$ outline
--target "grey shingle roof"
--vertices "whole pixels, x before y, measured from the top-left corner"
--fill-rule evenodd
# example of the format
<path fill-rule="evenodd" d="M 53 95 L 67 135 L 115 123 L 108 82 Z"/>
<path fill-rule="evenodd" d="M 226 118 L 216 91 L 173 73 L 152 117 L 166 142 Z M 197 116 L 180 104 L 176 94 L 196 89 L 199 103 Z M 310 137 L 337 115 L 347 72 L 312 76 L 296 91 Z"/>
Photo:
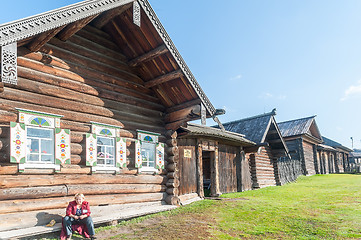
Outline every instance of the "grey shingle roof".
<path fill-rule="evenodd" d="M 257 143 L 261 143 L 264 141 L 264 137 L 266 132 L 268 128 L 272 117 L 275 113 L 273 112 L 272 112 L 252 117 L 239 120 L 226 123 L 223 124 L 224 128 L 228 131 L 229 131 L 237 133 L 244 134 L 246 138 L 252 141 Z"/>
<path fill-rule="evenodd" d="M 323 144 L 336 148 L 340 148 L 346 151 L 350 152 L 353 150 L 351 149 L 350 149 L 337 142 L 326 137 L 322 136 L 323 140 L 324 140 Z"/>
<path fill-rule="evenodd" d="M 213 138 L 228 140 L 230 141 L 242 143 L 243 145 L 250 146 L 255 145 L 255 143 L 245 138 L 244 135 L 232 132 L 226 131 L 221 131 L 223 130 L 217 128 L 199 125 L 191 123 L 187 123 L 187 127 L 181 127 L 181 129 L 187 132 L 191 135 L 200 136 L 212 137 Z"/>
<path fill-rule="evenodd" d="M 279 128 L 283 137 L 286 137 L 300 135 L 308 133 L 310 127 L 315 117 L 316 116 L 313 116 L 309 117 L 293 120 L 278 123 Z"/>

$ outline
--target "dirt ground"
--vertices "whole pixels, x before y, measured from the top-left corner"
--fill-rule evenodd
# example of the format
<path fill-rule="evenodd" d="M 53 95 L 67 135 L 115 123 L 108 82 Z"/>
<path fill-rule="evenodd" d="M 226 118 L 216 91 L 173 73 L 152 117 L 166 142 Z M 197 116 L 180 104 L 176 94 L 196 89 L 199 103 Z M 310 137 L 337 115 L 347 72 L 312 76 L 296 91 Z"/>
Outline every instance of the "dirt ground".
<path fill-rule="evenodd" d="M 163 215 L 154 216 L 150 218 L 134 223 L 123 225 L 119 225 L 103 229 L 97 232 L 96 236 L 98 240 L 109 239 L 209 239 L 212 237 L 209 231 L 214 221 L 207 213 L 189 213 L 187 214 L 180 214 L 163 216 Z M 60 233 L 54 233 L 45 235 L 34 238 L 26 238 L 26 240 L 43 239 L 58 239 Z M 72 239 L 76 240 L 85 239 L 78 235 L 73 235 Z"/>

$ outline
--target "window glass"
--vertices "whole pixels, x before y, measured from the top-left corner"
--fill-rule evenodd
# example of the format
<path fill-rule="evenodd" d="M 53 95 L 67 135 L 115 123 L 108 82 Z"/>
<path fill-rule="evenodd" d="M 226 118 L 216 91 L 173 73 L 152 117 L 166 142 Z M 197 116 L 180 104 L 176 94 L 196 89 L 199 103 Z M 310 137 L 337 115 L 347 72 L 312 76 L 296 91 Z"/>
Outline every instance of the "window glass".
<path fill-rule="evenodd" d="M 100 166 L 115 166 L 115 143 L 114 138 L 102 137 L 97 136 L 97 165 Z"/>
<path fill-rule="evenodd" d="M 154 143 L 142 142 L 141 145 L 142 162 L 142 166 L 145 167 L 155 167 L 155 149 L 156 147 Z"/>
<path fill-rule="evenodd" d="M 54 163 L 54 134 L 53 129 L 42 128 L 34 127 L 27 127 L 27 162 L 34 162 Z"/>

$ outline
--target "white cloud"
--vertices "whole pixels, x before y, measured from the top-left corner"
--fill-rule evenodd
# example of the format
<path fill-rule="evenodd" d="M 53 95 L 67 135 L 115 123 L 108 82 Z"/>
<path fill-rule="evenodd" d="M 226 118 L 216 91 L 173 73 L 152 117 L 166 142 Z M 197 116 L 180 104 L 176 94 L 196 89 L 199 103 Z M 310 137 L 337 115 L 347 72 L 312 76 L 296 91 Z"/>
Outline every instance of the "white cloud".
<path fill-rule="evenodd" d="M 351 96 L 357 95 L 361 95 L 361 80 L 359 80 L 356 85 L 352 85 L 347 89 L 345 91 L 344 96 L 339 100 L 344 101 L 347 99 Z"/>
<path fill-rule="evenodd" d="M 285 95 L 274 95 L 268 92 L 266 93 L 264 93 L 259 96 L 259 98 L 266 99 L 275 99 L 280 100 L 284 100 L 288 97 Z"/>
<path fill-rule="evenodd" d="M 270 93 L 264 93 L 258 97 L 261 98 L 266 99 L 273 98 L 273 95 Z"/>
<path fill-rule="evenodd" d="M 242 78 L 242 75 L 240 74 L 238 75 L 237 75 L 233 77 L 230 78 L 231 81 L 236 81 Z"/>

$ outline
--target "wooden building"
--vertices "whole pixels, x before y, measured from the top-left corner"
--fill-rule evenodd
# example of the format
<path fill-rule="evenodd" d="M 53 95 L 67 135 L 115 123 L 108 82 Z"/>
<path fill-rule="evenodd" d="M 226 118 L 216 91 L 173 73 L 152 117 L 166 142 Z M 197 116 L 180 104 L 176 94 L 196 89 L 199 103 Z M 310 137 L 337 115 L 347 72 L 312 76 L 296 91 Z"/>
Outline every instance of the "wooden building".
<path fill-rule="evenodd" d="M 245 147 L 246 158 L 251 167 L 252 183 L 253 181 L 252 188 L 260 188 L 270 186 L 281 185 L 278 166 L 277 163 L 279 158 L 284 158 L 288 157 L 288 150 L 275 119 L 276 112 L 275 109 L 271 112 L 239 120 L 226 123 L 223 124 L 224 128 L 229 131 L 245 135 L 246 138 L 256 143 L 256 146 Z"/>
<path fill-rule="evenodd" d="M 318 128 L 315 120 L 315 116 L 308 117 L 279 123 L 278 123 L 281 133 L 283 137 L 286 142 L 290 154 L 292 159 L 297 159 L 301 162 L 303 169 L 303 175 L 312 175 L 316 174 L 317 165 L 316 167 L 317 159 L 316 157 L 317 153 L 317 145 L 322 143 L 323 141 L 322 137 Z"/>
<path fill-rule="evenodd" d="M 322 136 L 324 143 L 317 145 L 317 150 L 316 173 L 320 174 L 335 173 L 341 173 L 349 171 L 350 167 L 349 155 L 352 150 L 346 147 L 341 144 L 330 139 L 326 137 Z"/>
<path fill-rule="evenodd" d="M 178 203 L 177 190 L 180 178 L 177 168 L 178 154 L 176 129 L 191 120 L 212 117 L 217 121 L 215 109 L 202 90 L 166 32 L 147 0 L 88 0 L 28 18 L 0 25 L 1 66 L 0 107 L 0 237 L 12 235 L 11 231 L 18 231 L 19 235 L 27 229 L 35 229 L 36 234 L 42 232 L 35 226 L 41 226 L 53 219 L 59 222 L 67 204 L 78 191 L 84 193 L 93 208 L 95 223 L 102 216 L 102 222 L 118 218 L 111 215 L 105 220 L 102 211 L 108 208 L 113 215 L 121 204 L 167 203 Z"/>
<path fill-rule="evenodd" d="M 180 182 L 179 187 L 179 196 L 193 194 L 204 197 L 204 188 L 210 189 L 210 196 L 218 196 L 225 193 L 241 191 L 249 189 L 251 185 L 251 179 L 248 162 L 245 159 L 244 148 L 256 145 L 255 143 L 246 139 L 243 135 L 215 128 L 188 123 L 186 127 L 178 128 L 179 167 Z"/>

